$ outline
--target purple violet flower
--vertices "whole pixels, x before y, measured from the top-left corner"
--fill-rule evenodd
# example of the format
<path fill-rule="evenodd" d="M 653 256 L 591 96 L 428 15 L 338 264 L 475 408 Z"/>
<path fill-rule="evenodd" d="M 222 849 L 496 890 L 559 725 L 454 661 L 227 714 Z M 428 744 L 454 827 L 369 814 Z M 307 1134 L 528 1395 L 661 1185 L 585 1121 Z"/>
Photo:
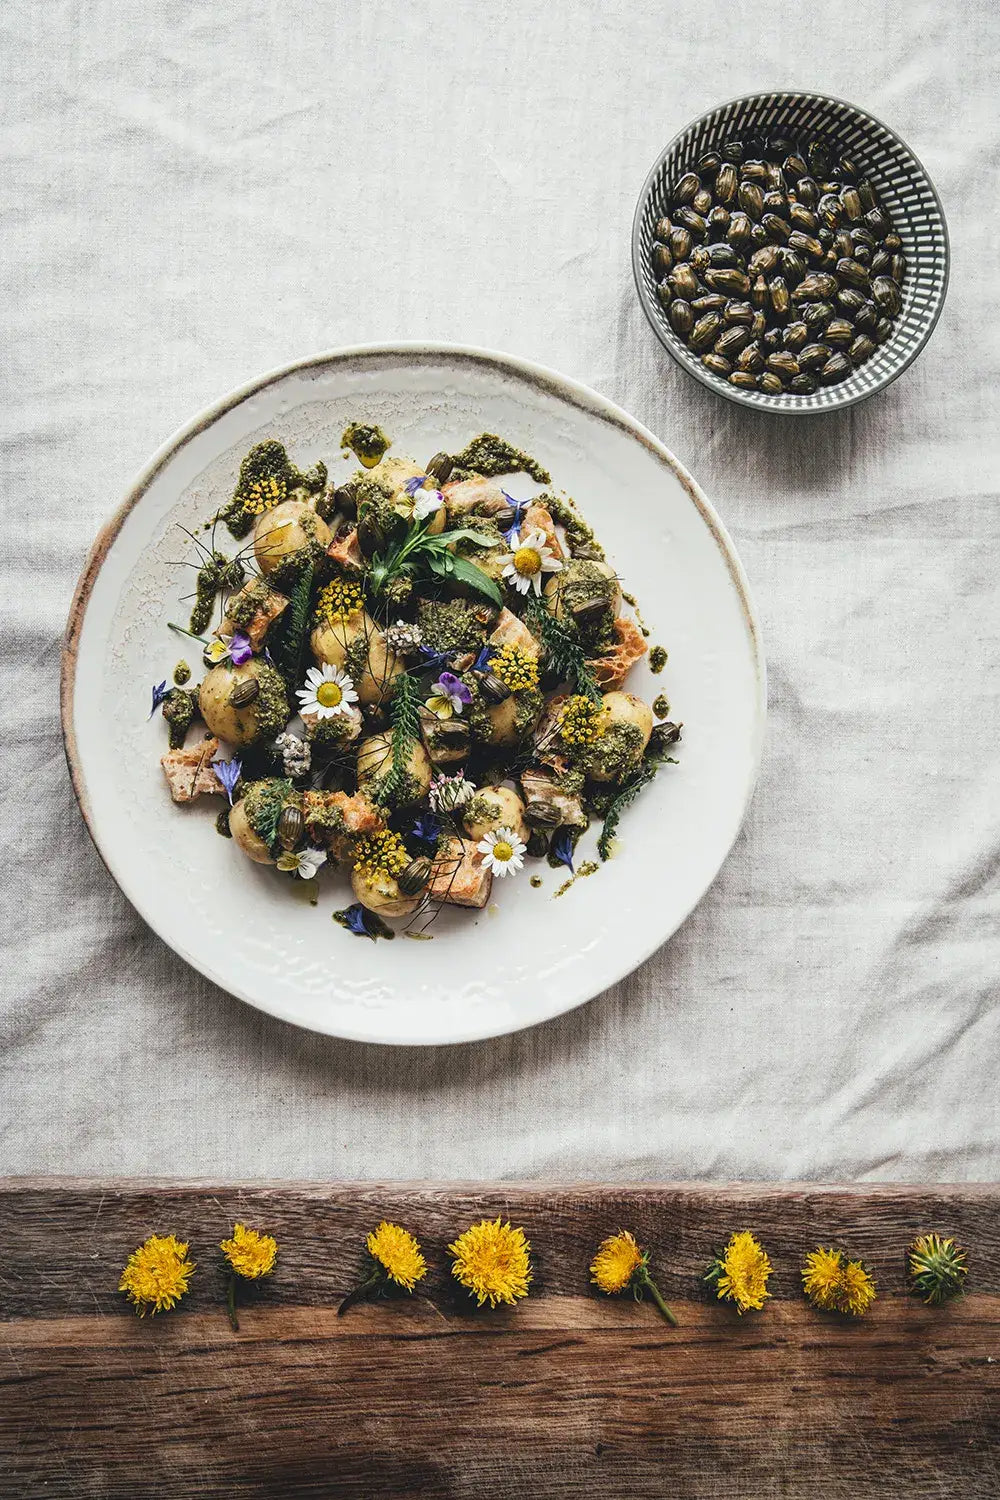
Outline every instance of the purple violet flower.
<path fill-rule="evenodd" d="M 166 679 L 159 684 L 152 687 L 152 705 L 147 719 L 151 719 L 156 710 L 167 696 L 167 686 Z"/>
<path fill-rule="evenodd" d="M 228 759 L 216 759 L 212 765 L 218 779 L 227 793 L 230 806 L 233 806 L 233 793 L 242 769 L 241 762 L 238 758 Z"/>
<path fill-rule="evenodd" d="M 553 857 L 560 863 L 568 867 L 570 871 L 575 873 L 573 860 L 574 842 L 574 831 L 571 827 L 565 826 L 557 832 L 552 841 L 550 848 Z"/>
<path fill-rule="evenodd" d="M 229 648 L 229 655 L 234 665 L 241 666 L 251 659 L 253 654 L 252 644 L 249 637 L 243 631 L 235 630 Z"/>
<path fill-rule="evenodd" d="M 462 704 L 467 705 L 471 703 L 472 697 L 470 689 L 454 674 L 448 671 L 442 671 L 438 683 L 434 684 L 434 688 L 452 700 L 453 704 L 456 699 Z"/>

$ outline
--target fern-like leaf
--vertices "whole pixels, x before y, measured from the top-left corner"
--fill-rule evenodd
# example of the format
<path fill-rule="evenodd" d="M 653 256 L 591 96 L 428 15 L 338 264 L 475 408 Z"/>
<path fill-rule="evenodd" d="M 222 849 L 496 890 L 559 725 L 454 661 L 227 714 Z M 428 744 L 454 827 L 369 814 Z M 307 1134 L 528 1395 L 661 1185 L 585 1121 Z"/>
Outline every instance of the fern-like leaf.
<path fill-rule="evenodd" d="M 677 763 L 672 757 L 646 759 L 628 781 L 624 783 L 612 799 L 607 809 L 597 847 L 601 860 L 606 861 L 610 855 L 612 842 L 616 834 L 622 813 L 632 804 L 640 793 L 655 777 L 661 765 Z"/>
<path fill-rule="evenodd" d="M 533 601 L 529 606 L 529 622 L 541 641 L 551 666 L 560 676 L 574 685 L 577 692 L 595 702 L 601 701 L 601 690 L 587 660 L 584 650 L 573 634 L 542 605 Z"/>
<path fill-rule="evenodd" d="M 310 604 L 315 570 L 310 562 L 301 571 L 289 596 L 289 603 L 281 622 L 281 630 L 273 652 L 275 663 L 285 682 L 290 694 L 294 694 L 300 683 L 306 639 L 309 629 L 311 614 Z"/>
<path fill-rule="evenodd" d="M 392 806 L 401 792 L 409 772 L 409 761 L 414 746 L 420 739 L 420 720 L 419 711 L 423 698 L 419 679 L 410 673 L 403 673 L 396 679 L 389 707 L 391 730 L 391 765 L 380 790 L 380 800 Z"/>

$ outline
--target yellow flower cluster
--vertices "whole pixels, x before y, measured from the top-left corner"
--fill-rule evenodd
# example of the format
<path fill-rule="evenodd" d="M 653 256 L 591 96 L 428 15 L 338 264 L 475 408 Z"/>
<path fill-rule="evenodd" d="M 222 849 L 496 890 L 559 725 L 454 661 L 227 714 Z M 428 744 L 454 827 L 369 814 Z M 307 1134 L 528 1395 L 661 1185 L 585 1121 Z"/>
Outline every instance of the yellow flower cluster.
<path fill-rule="evenodd" d="M 632 1234 L 627 1230 L 603 1239 L 590 1268 L 592 1281 L 604 1292 L 610 1295 L 622 1292 L 630 1285 L 637 1270 L 642 1266 L 644 1258 Z"/>
<path fill-rule="evenodd" d="M 220 1246 L 234 1273 L 250 1281 L 268 1275 L 273 1271 L 277 1256 L 278 1247 L 275 1239 L 237 1222 L 231 1239 L 222 1241 Z"/>
<path fill-rule="evenodd" d="M 416 1238 L 401 1226 L 383 1221 L 367 1236 L 366 1247 L 373 1260 L 377 1261 L 389 1279 L 410 1292 L 426 1274 L 426 1263 Z"/>
<path fill-rule="evenodd" d="M 494 675 L 513 692 L 526 689 L 532 689 L 538 687 L 539 675 L 537 661 L 529 652 L 513 643 L 509 643 L 501 647 L 490 660 L 489 666 Z"/>
<path fill-rule="evenodd" d="M 518 1299 L 527 1296 L 532 1276 L 530 1265 L 530 1246 L 521 1228 L 513 1228 L 498 1217 L 495 1221 L 483 1220 L 473 1225 L 447 1248 L 454 1258 L 451 1274 L 475 1297 L 480 1306 L 488 1302 L 492 1308 L 499 1303 L 514 1305 Z"/>
<path fill-rule="evenodd" d="M 772 1270 L 769 1257 L 751 1232 L 740 1232 L 732 1235 L 724 1250 L 710 1265 L 705 1280 L 714 1285 L 719 1299 L 734 1302 L 740 1315 L 749 1310 L 760 1310 L 769 1296 L 767 1282 Z"/>
<path fill-rule="evenodd" d="M 400 836 L 389 829 L 359 838 L 354 846 L 353 857 L 354 864 L 364 878 L 394 877 L 402 872 L 410 862 L 410 857 Z"/>
<path fill-rule="evenodd" d="M 344 577 L 337 577 L 325 586 L 318 596 L 316 608 L 316 618 L 319 623 L 326 622 L 332 626 L 345 623 L 363 609 L 363 597 L 358 582 Z"/>
<path fill-rule="evenodd" d="M 152 1235 L 130 1255 L 121 1277 L 118 1290 L 127 1295 L 139 1316 L 170 1310 L 188 1290 L 189 1279 L 196 1265 L 187 1259 L 188 1243 L 178 1241 L 173 1235 L 163 1236 Z"/>
<path fill-rule="evenodd" d="M 809 1301 L 818 1308 L 858 1317 L 863 1316 L 877 1297 L 874 1282 L 861 1261 L 849 1259 L 844 1250 L 819 1248 L 808 1255 L 802 1271 L 803 1288 Z"/>
<path fill-rule="evenodd" d="M 583 695 L 573 695 L 567 699 L 560 712 L 559 719 L 559 732 L 565 744 L 583 746 L 595 743 L 605 732 L 606 724 L 603 708 Z"/>
<path fill-rule="evenodd" d="M 286 486 L 273 475 L 251 483 L 241 509 L 247 515 L 259 515 L 284 501 L 286 497 Z"/>

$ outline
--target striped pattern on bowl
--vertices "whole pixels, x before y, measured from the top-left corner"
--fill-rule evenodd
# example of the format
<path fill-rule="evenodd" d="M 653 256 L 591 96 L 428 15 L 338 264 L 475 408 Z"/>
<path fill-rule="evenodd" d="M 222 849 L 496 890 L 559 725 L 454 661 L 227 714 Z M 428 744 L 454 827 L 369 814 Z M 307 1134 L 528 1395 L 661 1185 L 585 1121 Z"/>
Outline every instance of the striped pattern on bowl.
<path fill-rule="evenodd" d="M 674 359 L 703 384 L 736 403 L 780 413 L 810 414 L 852 405 L 890 384 L 916 358 L 931 334 L 942 309 L 948 281 L 949 245 L 943 209 L 927 172 L 905 143 L 879 120 L 848 103 L 815 93 L 761 93 L 735 99 L 703 115 L 674 138 L 653 166 L 640 195 L 633 226 L 632 253 L 635 280 L 642 306 L 655 333 Z M 900 237 L 908 268 L 902 290 L 903 306 L 890 338 L 845 380 L 808 396 L 741 390 L 709 371 L 674 332 L 658 299 L 651 264 L 654 224 L 668 211 L 670 186 L 708 149 L 759 133 L 792 136 L 822 136 L 841 154 L 849 156 L 871 180 Z"/>

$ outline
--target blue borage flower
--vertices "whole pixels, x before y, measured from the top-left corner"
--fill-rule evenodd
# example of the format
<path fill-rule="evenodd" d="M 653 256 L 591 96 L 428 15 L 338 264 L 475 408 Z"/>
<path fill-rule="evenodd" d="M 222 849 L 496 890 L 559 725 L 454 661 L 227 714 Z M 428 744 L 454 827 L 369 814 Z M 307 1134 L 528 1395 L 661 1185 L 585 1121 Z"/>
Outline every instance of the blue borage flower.
<path fill-rule="evenodd" d="M 574 844 L 574 833 L 572 827 L 562 827 L 555 835 L 550 846 L 550 851 L 553 857 L 560 863 L 568 867 L 570 871 L 575 873 L 573 860 Z"/>
<path fill-rule="evenodd" d="M 505 491 L 501 491 L 506 501 L 513 507 L 514 513 L 513 519 L 507 530 L 502 533 L 508 542 L 512 534 L 517 532 L 522 524 L 525 511 L 532 502 L 529 500 L 517 501 Z"/>
<path fill-rule="evenodd" d="M 147 719 L 151 719 L 156 710 L 167 696 L 167 686 L 166 679 L 157 685 L 153 685 L 152 690 L 152 705 Z"/>
<path fill-rule="evenodd" d="M 482 671 L 486 670 L 495 652 L 495 648 L 490 645 L 486 645 L 479 653 L 472 668 L 477 671 Z"/>
<path fill-rule="evenodd" d="M 417 841 L 435 848 L 443 825 L 440 819 L 432 813 L 425 813 L 415 821 L 412 830 L 412 837 Z"/>
<path fill-rule="evenodd" d="M 342 911 L 334 914 L 334 918 L 355 935 L 367 937 L 374 941 L 380 935 L 385 935 L 385 929 L 379 918 L 359 903 L 355 903 Z"/>
<path fill-rule="evenodd" d="M 233 806 L 233 793 L 242 769 L 241 761 L 237 758 L 227 759 L 219 759 L 213 761 L 212 766 L 218 779 L 221 783 L 227 794 L 230 805 Z"/>
<path fill-rule="evenodd" d="M 446 666 L 450 657 L 450 653 L 437 651 L 428 646 L 420 645 L 418 649 L 422 662 L 422 670 L 430 672 Z"/>

